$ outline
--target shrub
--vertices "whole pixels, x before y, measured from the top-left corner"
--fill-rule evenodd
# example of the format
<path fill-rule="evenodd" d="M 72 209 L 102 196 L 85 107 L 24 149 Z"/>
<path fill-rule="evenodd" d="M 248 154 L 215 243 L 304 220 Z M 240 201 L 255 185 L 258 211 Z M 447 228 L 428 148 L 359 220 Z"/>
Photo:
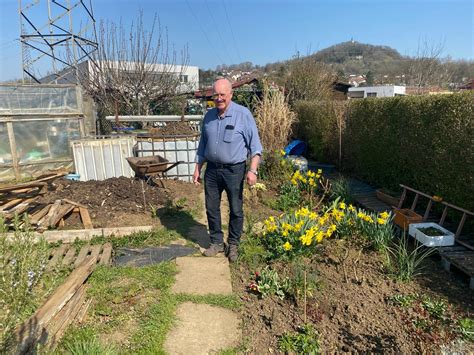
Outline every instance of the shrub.
<path fill-rule="evenodd" d="M 279 348 L 283 351 L 287 353 L 308 354 L 316 354 L 320 353 L 319 335 L 318 334 L 311 324 L 306 324 L 299 328 L 297 333 L 287 333 L 282 336 L 279 340 Z"/>
<path fill-rule="evenodd" d="M 34 310 L 35 302 L 35 297 L 33 297 L 33 289 L 38 283 L 44 271 L 49 255 L 49 250 L 47 242 L 42 238 L 35 244 L 35 238 L 26 219 L 20 228 L 21 221 L 17 216 L 14 221 L 14 235 L 12 239 L 7 239 L 4 221 L 0 218 L 0 309 L 3 309 L 0 313 L 0 349 L 3 349 L 9 341 L 8 336 L 11 335 L 13 329 L 23 318 Z"/>

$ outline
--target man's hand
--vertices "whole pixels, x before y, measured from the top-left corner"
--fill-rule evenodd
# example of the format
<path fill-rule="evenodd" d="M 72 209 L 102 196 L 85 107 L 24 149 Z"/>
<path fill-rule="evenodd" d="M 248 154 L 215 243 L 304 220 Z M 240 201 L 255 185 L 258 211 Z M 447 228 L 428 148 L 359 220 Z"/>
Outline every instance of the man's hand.
<path fill-rule="evenodd" d="M 196 166 L 193 176 L 192 180 L 195 185 L 200 185 L 201 181 L 200 174 L 200 168 L 199 170 L 197 166 Z"/>
<path fill-rule="evenodd" d="M 247 172 L 246 181 L 249 186 L 252 186 L 256 184 L 257 180 L 257 176 L 253 173 L 249 171 Z"/>

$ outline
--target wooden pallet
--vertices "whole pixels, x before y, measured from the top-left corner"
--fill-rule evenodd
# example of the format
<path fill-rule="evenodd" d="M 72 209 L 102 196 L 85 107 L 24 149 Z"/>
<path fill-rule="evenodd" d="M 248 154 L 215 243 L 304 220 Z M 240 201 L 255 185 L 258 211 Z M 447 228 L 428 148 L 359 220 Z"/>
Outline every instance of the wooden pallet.
<path fill-rule="evenodd" d="M 445 270 L 449 271 L 452 265 L 468 276 L 470 279 L 470 289 L 474 289 L 474 251 L 467 248 L 461 245 L 457 245 L 449 247 L 439 247 L 439 253 L 442 259 L 443 266 Z"/>
<path fill-rule="evenodd" d="M 76 268 L 89 256 L 98 257 L 98 264 L 109 264 L 111 259 L 112 251 L 112 247 L 111 243 L 106 243 L 102 245 L 84 245 L 77 253 L 75 246 L 71 244 L 63 244 L 52 251 L 49 261 L 47 265 L 47 269 L 50 270 L 56 267 L 66 267 L 72 265 Z"/>

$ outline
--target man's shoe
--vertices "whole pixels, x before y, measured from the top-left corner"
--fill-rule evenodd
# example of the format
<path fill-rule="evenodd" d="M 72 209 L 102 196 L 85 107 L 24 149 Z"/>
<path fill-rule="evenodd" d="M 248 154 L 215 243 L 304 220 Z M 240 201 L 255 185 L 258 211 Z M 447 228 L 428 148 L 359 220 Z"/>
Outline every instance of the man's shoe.
<path fill-rule="evenodd" d="M 236 245 L 230 244 L 228 248 L 228 261 L 232 263 L 237 261 L 238 257 L 238 246 Z"/>
<path fill-rule="evenodd" d="M 219 253 L 224 252 L 224 245 L 222 244 L 211 244 L 209 248 L 206 249 L 203 253 L 204 256 L 209 257 L 213 257 L 217 255 Z"/>

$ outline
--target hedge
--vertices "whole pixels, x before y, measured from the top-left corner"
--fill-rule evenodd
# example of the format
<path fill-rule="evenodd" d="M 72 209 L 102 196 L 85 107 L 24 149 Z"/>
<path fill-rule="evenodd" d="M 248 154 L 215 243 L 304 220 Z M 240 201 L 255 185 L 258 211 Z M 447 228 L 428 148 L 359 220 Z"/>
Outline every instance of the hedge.
<path fill-rule="evenodd" d="M 343 154 L 341 170 L 359 178 L 377 187 L 384 187 L 395 190 L 399 189 L 399 184 L 404 184 L 429 194 L 442 196 L 444 200 L 474 211 L 473 156 L 474 93 L 462 93 L 462 94 L 363 99 L 350 101 L 345 115 L 345 127 L 342 140 Z M 295 109 L 304 122 L 308 121 L 312 110 L 315 124 L 303 123 L 300 127 L 306 137 L 315 137 L 318 152 L 327 152 L 334 163 L 334 153 L 337 149 L 337 143 L 334 139 L 334 133 L 326 128 L 335 126 L 335 117 L 329 108 L 325 116 L 322 105 L 311 103 L 300 103 Z M 323 117 L 327 118 L 323 125 L 319 125 Z"/>

